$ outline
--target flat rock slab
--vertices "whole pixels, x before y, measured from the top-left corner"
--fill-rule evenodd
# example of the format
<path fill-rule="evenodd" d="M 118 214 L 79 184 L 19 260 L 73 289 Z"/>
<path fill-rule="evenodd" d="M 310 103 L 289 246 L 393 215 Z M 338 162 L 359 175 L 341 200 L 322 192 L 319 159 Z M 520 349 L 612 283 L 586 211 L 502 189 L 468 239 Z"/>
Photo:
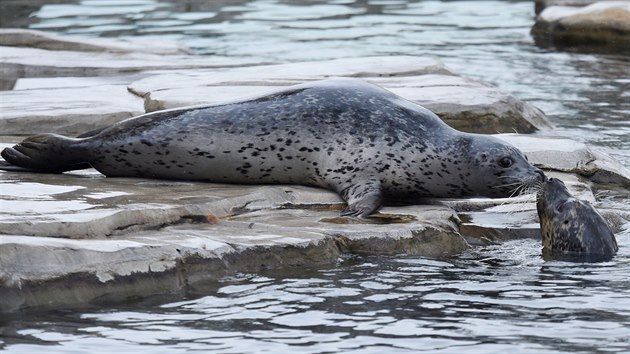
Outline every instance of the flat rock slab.
<path fill-rule="evenodd" d="M 66 50 L 50 50 L 35 48 L 0 46 L 0 72 L 3 76 L 12 77 L 49 77 L 117 75 L 150 70 L 185 69 L 224 67 L 251 65 L 258 62 L 251 60 L 212 56 L 197 56 L 173 54 L 166 55 L 160 54 L 137 52 L 78 52 Z"/>
<path fill-rule="evenodd" d="M 402 97 L 422 105 L 435 113 L 449 125 L 461 131 L 481 133 L 512 132 L 531 132 L 543 128 L 548 128 L 552 126 L 540 110 L 519 100 L 512 95 L 459 76 L 432 74 L 427 75 L 383 78 L 373 77 L 362 78 L 365 80 L 385 88 Z M 255 97 L 276 91 L 278 85 L 299 83 L 281 79 L 257 81 L 250 85 L 248 79 L 241 83 L 237 81 L 238 76 L 234 74 L 229 84 L 219 81 L 208 86 L 184 87 L 169 89 L 159 89 L 149 92 L 134 90 L 140 86 L 157 78 L 150 78 L 131 85 L 131 89 L 145 97 L 145 108 L 147 112 L 193 105 L 211 104 L 235 101 Z M 168 75 L 163 79 L 174 80 L 181 80 Z M 315 77 L 319 79 L 328 76 Z"/>
<path fill-rule="evenodd" d="M 431 58 L 400 56 L 388 57 L 355 58 L 313 62 L 243 67 L 211 70 L 171 70 L 104 77 L 22 78 L 11 84 L 14 90 L 1 92 L 0 131 L 5 135 L 25 135 L 39 133 L 52 133 L 73 135 L 99 128 L 138 114 L 167 108 L 232 101 L 263 94 L 293 84 L 332 77 L 358 77 L 382 86 L 432 110 L 454 128 L 465 131 L 486 133 L 507 132 L 530 132 L 552 126 L 541 111 L 509 94 L 477 82 L 454 75 L 440 62 Z M 135 95 L 128 93 L 125 84 Z M 31 50 L 28 48 L 12 48 L 20 50 Z"/>
<path fill-rule="evenodd" d="M 597 184 L 611 184 L 630 189 L 630 170 L 616 161 L 606 154 L 591 148 L 585 144 L 567 139 L 549 138 L 512 134 L 500 134 L 495 136 L 517 147 L 527 155 L 530 162 L 540 168 L 546 171 L 552 170 L 570 173 L 582 176 Z"/>
<path fill-rule="evenodd" d="M 187 293 L 227 274 L 246 271 L 254 272 L 265 268 L 287 266 L 312 266 L 333 262 L 347 253 L 386 254 L 408 253 L 432 257 L 443 257 L 461 252 L 469 246 L 457 231 L 457 216 L 452 209 L 442 206 L 413 206 L 382 209 L 384 214 L 370 220 L 339 218 L 341 202 L 335 193 L 298 186 L 235 186 L 154 181 L 135 179 L 105 179 L 90 171 L 82 175 L 45 177 L 31 174 L 0 173 L 3 182 L 12 188 L 2 188 L 2 204 L 8 206 L 0 215 L 0 270 L 0 312 L 35 306 L 73 305 L 106 299 L 111 301 L 140 296 Z"/>
<path fill-rule="evenodd" d="M 199 291 L 219 277 L 237 272 L 255 272 L 268 267 L 309 266 L 334 262 L 345 254 L 413 254 L 431 257 L 444 257 L 464 251 L 470 245 L 494 243 L 513 238 L 540 237 L 533 194 L 510 199 L 493 199 L 437 200 L 434 204 L 383 208 L 379 216 L 367 220 L 338 217 L 344 202 L 330 191 L 299 186 L 244 186 L 122 178 L 105 178 L 92 169 L 78 173 L 57 175 L 0 172 L 0 289 L 0 312 L 43 306 L 71 306 L 96 301 L 121 301 L 127 298 L 157 294 L 185 295 Z M 513 135 L 499 135 L 503 139 L 516 143 L 535 163 L 548 165 L 548 169 L 568 170 L 573 162 L 593 159 L 579 143 L 562 149 L 569 142 Z M 595 201 L 589 183 L 573 175 L 547 172 L 566 181 L 572 192 L 582 199 Z M 628 172 L 614 165 L 617 174 L 627 179 Z M 600 168 L 612 168 L 607 164 L 600 164 Z"/>
<path fill-rule="evenodd" d="M 555 6 L 564 6 L 581 7 L 589 5 L 603 0 L 535 0 L 535 13 L 538 14 L 548 7 Z"/>
<path fill-rule="evenodd" d="M 71 306 L 101 301 L 120 301 L 131 297 L 135 298 L 156 295 L 186 295 L 223 276 L 240 272 L 256 272 L 262 269 L 292 266 L 310 267 L 333 263 L 346 253 L 408 253 L 437 257 L 461 252 L 468 247 L 464 239 L 451 228 L 444 230 L 431 225 L 421 226 L 421 221 L 395 228 L 379 225 L 352 225 L 345 228 L 335 225 L 328 230 L 320 227 L 322 217 L 334 218 L 334 213 L 302 211 L 298 213 L 285 211 L 271 215 L 256 214 L 247 219 L 222 220 L 220 224 L 191 228 L 182 226 L 164 229 L 159 232 L 148 232 L 130 235 L 122 239 L 96 240 L 76 240 L 15 236 L 0 236 L 0 295 L 3 300 L 0 304 L 0 313 L 32 307 L 51 306 Z M 286 226 L 285 218 L 298 218 L 305 223 L 298 227 Z M 428 208 L 404 211 L 413 216 L 422 217 L 427 214 Z M 435 213 L 451 213 L 450 209 L 431 207 Z"/>
<path fill-rule="evenodd" d="M 317 62 L 257 66 L 220 70 L 183 71 L 154 76 L 134 82 L 128 88 L 145 99 L 145 111 L 151 111 L 192 105 L 220 103 L 255 97 L 276 90 L 278 86 L 283 86 L 333 77 L 358 77 L 381 86 L 401 96 L 424 106 L 438 114 L 446 123 L 459 130 L 479 133 L 516 132 L 529 132 L 553 127 L 540 110 L 506 93 L 485 85 L 455 75 L 434 59 L 402 56 L 343 59 Z"/>
<path fill-rule="evenodd" d="M 597 47 L 625 52 L 629 51 L 630 35 L 630 6 L 628 1 L 598 1 L 586 6 L 551 6 L 546 8 L 539 14 L 532 30 L 532 34 L 536 40 L 537 44 L 544 46 L 553 45 L 560 47 L 567 46 L 575 46 L 592 48 Z"/>
<path fill-rule="evenodd" d="M 144 113 L 143 100 L 127 91 L 126 85 L 118 83 L 110 84 L 105 80 L 83 82 L 83 86 L 48 88 L 50 87 L 36 88 L 28 87 L 24 89 L 0 92 L 0 133 L 11 135 L 28 135 L 40 133 L 60 133 L 73 136 L 92 130 L 96 127 L 110 125 L 122 120 Z M 72 85 L 71 81 L 64 84 L 63 79 L 50 79 L 49 85 Z"/>
<path fill-rule="evenodd" d="M 154 76 L 132 83 L 129 89 L 142 97 L 152 91 L 171 89 L 210 86 L 227 86 L 231 85 L 244 86 L 250 85 L 269 86 L 284 86 L 297 83 L 334 77 L 394 77 L 415 76 L 425 74 L 438 74 L 455 75 L 440 62 L 433 58 L 409 56 L 377 56 L 373 57 L 347 58 L 320 61 L 254 66 L 220 70 L 181 70 Z"/>
<path fill-rule="evenodd" d="M 84 52 L 103 52 L 126 53 L 137 52 L 155 54 L 173 55 L 174 54 L 191 54 L 190 50 L 175 42 L 171 42 L 162 40 L 158 42 L 152 40 L 136 39 L 124 39 L 72 37 L 65 36 L 61 36 L 51 33 L 42 31 L 16 28 L 2 28 L 0 31 L 0 46 L 23 47 L 53 50 Z"/>

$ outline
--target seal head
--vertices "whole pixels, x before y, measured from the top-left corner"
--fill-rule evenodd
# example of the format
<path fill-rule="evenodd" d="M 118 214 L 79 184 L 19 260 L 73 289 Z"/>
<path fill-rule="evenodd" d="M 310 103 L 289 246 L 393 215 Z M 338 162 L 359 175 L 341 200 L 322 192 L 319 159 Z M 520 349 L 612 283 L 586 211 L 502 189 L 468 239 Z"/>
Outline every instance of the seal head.
<path fill-rule="evenodd" d="M 471 140 L 469 156 L 474 160 L 469 163 L 477 169 L 476 173 L 471 174 L 469 184 L 473 186 L 474 191 L 478 196 L 499 197 L 511 196 L 532 191 L 547 178 L 540 169 L 534 167 L 529 163 L 527 158 L 519 149 L 496 138 L 487 136 L 482 139 L 475 135 Z M 466 140 L 465 136 L 462 140 Z"/>
<path fill-rule="evenodd" d="M 543 256 L 547 259 L 554 259 L 592 262 L 609 260 L 616 254 L 618 247 L 614 234 L 607 223 L 590 203 L 575 198 L 568 191 L 564 183 L 558 179 L 551 178 L 541 185 L 541 189 L 537 196 L 537 208 L 540 221 L 543 245 Z"/>

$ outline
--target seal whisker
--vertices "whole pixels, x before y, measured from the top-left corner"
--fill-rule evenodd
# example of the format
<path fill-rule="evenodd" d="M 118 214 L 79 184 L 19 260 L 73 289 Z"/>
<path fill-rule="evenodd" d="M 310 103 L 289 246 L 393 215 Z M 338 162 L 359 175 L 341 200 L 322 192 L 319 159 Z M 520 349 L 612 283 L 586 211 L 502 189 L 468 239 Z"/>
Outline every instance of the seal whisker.
<path fill-rule="evenodd" d="M 491 188 L 495 189 L 508 187 L 515 186 L 519 186 L 523 183 L 519 182 L 514 182 L 516 183 L 509 183 L 500 185 L 492 186 Z"/>

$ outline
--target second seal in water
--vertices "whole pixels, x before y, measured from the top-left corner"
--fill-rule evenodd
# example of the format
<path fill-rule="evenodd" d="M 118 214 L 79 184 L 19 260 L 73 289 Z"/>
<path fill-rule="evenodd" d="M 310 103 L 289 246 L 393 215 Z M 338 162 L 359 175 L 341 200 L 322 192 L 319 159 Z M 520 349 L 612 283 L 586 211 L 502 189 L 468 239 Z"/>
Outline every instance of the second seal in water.
<path fill-rule="evenodd" d="M 543 184 L 537 198 L 537 208 L 540 221 L 543 244 L 543 257 L 550 259 L 585 261 L 603 261 L 611 259 L 617 252 L 618 246 L 614 235 L 606 221 L 588 202 L 579 200 L 571 195 L 562 180 L 551 178 Z"/>

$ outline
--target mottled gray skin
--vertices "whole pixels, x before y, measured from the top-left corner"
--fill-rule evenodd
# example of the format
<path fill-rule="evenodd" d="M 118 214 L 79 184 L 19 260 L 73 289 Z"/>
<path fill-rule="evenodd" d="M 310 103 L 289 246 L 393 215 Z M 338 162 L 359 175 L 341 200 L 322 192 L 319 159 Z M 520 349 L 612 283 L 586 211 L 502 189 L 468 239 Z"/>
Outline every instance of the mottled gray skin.
<path fill-rule="evenodd" d="M 616 253 L 618 249 L 615 237 L 609 226 L 599 213 L 587 202 L 579 200 L 571 196 L 563 182 L 557 179 L 552 178 L 543 183 L 537 197 L 537 206 L 543 242 L 543 254 L 546 259 L 554 259 L 578 261 L 602 261 L 611 259 Z"/>
<path fill-rule="evenodd" d="M 543 173 L 529 164 L 523 154 L 513 146 L 489 136 L 463 133 L 449 127 L 430 111 L 374 85 L 356 79 L 336 79 L 297 85 L 254 99 L 200 107 L 193 107 L 150 113 L 123 121 L 97 132 L 73 139 L 51 134 L 32 137 L 13 147 L 4 150 L 1 155 L 11 164 L 46 172 L 59 172 L 92 166 L 107 176 L 124 176 L 246 184 L 299 184 L 336 190 L 349 205 L 343 214 L 366 216 L 378 210 L 384 198 L 461 197 L 473 196 L 508 197 L 521 185 L 533 185 L 542 181 Z"/>

